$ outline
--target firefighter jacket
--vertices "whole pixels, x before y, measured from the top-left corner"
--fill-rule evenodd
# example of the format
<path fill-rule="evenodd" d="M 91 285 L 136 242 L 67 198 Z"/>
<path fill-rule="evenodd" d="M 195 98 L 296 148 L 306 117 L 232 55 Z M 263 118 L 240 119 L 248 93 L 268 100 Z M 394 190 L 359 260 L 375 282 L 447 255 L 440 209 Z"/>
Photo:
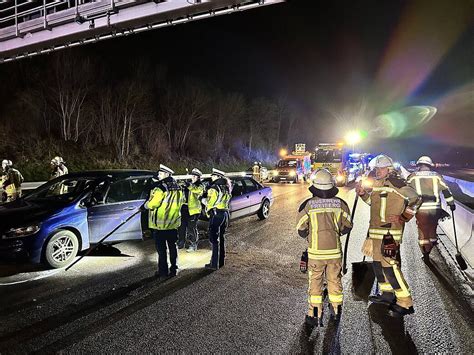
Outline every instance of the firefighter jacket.
<path fill-rule="evenodd" d="M 172 177 L 168 177 L 168 178 L 161 180 L 151 192 L 149 200 L 146 202 L 145 207 L 150 210 L 149 213 L 149 228 L 159 230 L 171 230 L 179 228 L 181 224 L 181 208 L 184 203 L 184 193 L 176 182 Z"/>
<path fill-rule="evenodd" d="M 18 170 L 13 168 L 9 168 L 8 170 L 4 172 L 4 174 L 2 178 L 2 186 L 7 196 L 12 196 L 20 193 L 21 191 L 21 184 L 23 183 L 24 179 L 22 175 Z"/>
<path fill-rule="evenodd" d="M 199 180 L 195 183 L 193 183 L 186 188 L 188 189 L 184 192 L 187 194 L 187 202 L 189 211 L 189 215 L 191 216 L 202 213 L 201 212 L 202 208 L 200 197 L 201 198 L 204 192 L 204 186 Z"/>
<path fill-rule="evenodd" d="M 452 205 L 454 204 L 454 198 L 448 186 L 441 175 L 436 172 L 428 170 L 422 170 L 412 173 L 407 179 L 408 184 L 422 197 L 422 204 L 419 209 L 421 211 L 431 210 L 432 211 L 441 209 L 441 203 L 440 194 L 442 191 L 447 204 Z"/>
<path fill-rule="evenodd" d="M 415 214 L 421 203 L 421 198 L 414 189 L 407 185 L 405 181 L 396 175 L 391 174 L 384 179 L 374 180 L 373 187 L 370 192 L 366 192 L 361 197 L 366 203 L 370 205 L 370 215 L 369 238 L 374 239 L 383 239 L 383 236 L 390 233 L 396 241 L 401 242 L 405 222 L 409 221 Z M 389 221 L 393 217 L 397 218 L 397 221 Z"/>
<path fill-rule="evenodd" d="M 209 218 L 211 210 L 229 211 L 229 208 L 231 196 L 231 192 L 230 185 L 228 180 L 224 178 L 220 178 L 212 183 L 207 192 L 207 197 L 206 214 Z"/>
<path fill-rule="evenodd" d="M 313 197 L 307 200 L 300 206 L 297 225 L 297 230 L 300 236 L 305 238 L 309 241 L 308 254 L 308 259 L 321 260 L 340 259 L 342 255 L 340 236 L 349 232 L 352 226 L 349 208 L 345 201 L 335 196 L 337 192 L 328 198 L 323 197 L 324 191 L 316 189 L 312 186 Z"/>

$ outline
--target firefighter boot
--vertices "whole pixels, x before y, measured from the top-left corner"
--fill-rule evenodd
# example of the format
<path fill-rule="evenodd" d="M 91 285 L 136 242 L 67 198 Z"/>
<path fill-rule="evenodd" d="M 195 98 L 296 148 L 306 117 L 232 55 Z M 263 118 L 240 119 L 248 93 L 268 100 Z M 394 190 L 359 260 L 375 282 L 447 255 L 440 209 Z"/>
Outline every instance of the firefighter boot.
<path fill-rule="evenodd" d="M 339 322 L 341 318 L 342 310 L 342 305 L 339 305 L 335 306 L 331 304 L 330 307 L 330 318 L 333 319 L 337 322 Z"/>
<path fill-rule="evenodd" d="M 373 303 L 381 304 L 389 306 L 395 303 L 396 299 L 394 293 L 390 292 L 383 292 L 380 294 L 375 295 L 371 295 L 369 296 L 369 300 Z"/>
<path fill-rule="evenodd" d="M 318 324 L 321 328 L 323 326 L 322 319 L 322 312 L 320 313 L 321 317 L 318 317 L 318 307 L 314 307 L 313 310 L 313 316 L 307 315 L 306 315 L 305 319 L 305 323 L 312 327 L 318 327 Z"/>
<path fill-rule="evenodd" d="M 397 304 L 392 304 L 391 306 L 390 304 L 389 312 L 390 316 L 398 318 L 404 317 L 406 315 L 412 314 L 415 312 L 413 306 L 408 307 L 410 308 L 405 308 L 400 306 Z"/>

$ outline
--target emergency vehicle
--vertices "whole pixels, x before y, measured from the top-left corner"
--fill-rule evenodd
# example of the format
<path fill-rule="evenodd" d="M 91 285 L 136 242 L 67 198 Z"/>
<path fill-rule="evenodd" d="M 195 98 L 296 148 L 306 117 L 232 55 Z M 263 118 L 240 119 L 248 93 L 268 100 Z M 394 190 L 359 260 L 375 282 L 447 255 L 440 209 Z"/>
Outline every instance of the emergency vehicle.
<path fill-rule="evenodd" d="M 282 182 L 291 182 L 295 183 L 301 180 L 307 181 L 310 177 L 312 172 L 311 156 L 312 154 L 306 150 L 306 144 L 296 144 L 295 149 L 292 153 L 282 157 L 277 164 L 276 168 L 273 172 L 272 181 L 277 183 Z"/>

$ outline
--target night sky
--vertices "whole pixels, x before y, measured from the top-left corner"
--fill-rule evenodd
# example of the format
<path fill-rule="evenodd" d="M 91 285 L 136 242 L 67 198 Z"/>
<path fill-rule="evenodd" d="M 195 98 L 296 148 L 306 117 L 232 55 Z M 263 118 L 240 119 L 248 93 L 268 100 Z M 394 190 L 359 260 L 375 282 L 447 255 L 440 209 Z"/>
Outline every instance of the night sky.
<path fill-rule="evenodd" d="M 248 97 L 286 97 L 293 110 L 306 118 L 307 125 L 301 127 L 301 140 L 311 145 L 321 141 L 341 141 L 346 131 L 357 128 L 365 130 L 369 133 L 362 148 L 399 154 L 401 159 L 410 159 L 419 154 L 429 153 L 446 160 L 452 152 L 440 147 L 457 146 L 453 151 L 460 151 L 466 156 L 474 146 L 471 135 L 474 130 L 473 113 L 472 57 L 473 51 L 473 2 L 468 0 L 442 1 L 384 1 L 376 0 L 340 1 L 297 0 L 230 15 L 226 15 L 85 46 L 78 50 L 85 54 L 98 57 L 110 63 L 110 68 L 120 76 L 121 68 L 132 65 L 140 57 L 164 66 L 171 76 L 177 78 L 190 77 L 210 83 L 224 90 L 244 93 Z M 436 107 L 438 111 L 431 120 L 418 124 L 407 116 L 401 128 L 393 131 L 378 128 L 378 116 L 410 105 L 427 105 Z M 394 118 L 387 124 L 398 125 L 400 116 Z"/>

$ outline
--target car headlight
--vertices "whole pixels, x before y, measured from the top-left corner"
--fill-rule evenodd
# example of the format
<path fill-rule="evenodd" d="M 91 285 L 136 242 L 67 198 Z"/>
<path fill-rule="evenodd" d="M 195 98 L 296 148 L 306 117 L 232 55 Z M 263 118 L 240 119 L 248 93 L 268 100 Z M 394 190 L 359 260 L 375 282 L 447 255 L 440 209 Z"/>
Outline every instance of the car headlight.
<path fill-rule="evenodd" d="M 275 177 L 276 176 L 278 175 L 278 171 L 277 170 L 273 170 L 272 173 Z"/>
<path fill-rule="evenodd" d="M 36 225 L 32 225 L 24 227 L 12 228 L 6 232 L 6 233 L 3 238 L 6 239 L 20 238 L 32 235 L 38 232 L 41 228 L 40 224 L 34 224 Z"/>
<path fill-rule="evenodd" d="M 289 176 L 293 176 L 291 177 L 296 176 L 296 171 L 293 170 L 289 172 Z"/>
<path fill-rule="evenodd" d="M 339 182 L 343 182 L 345 179 L 343 175 L 339 174 L 338 174 L 336 178 L 337 181 Z"/>

